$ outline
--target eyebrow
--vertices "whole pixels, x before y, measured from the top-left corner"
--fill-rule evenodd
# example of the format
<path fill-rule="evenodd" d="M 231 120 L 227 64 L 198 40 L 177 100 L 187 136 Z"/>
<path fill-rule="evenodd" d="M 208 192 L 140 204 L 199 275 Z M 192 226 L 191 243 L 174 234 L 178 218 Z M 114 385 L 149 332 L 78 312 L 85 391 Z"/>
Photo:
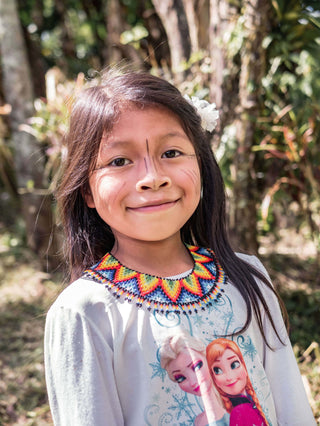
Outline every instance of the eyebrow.
<path fill-rule="evenodd" d="M 236 359 L 238 358 L 234 355 L 227 358 L 229 360 L 236 358 Z"/>
<path fill-rule="evenodd" d="M 187 366 L 189 369 L 191 367 L 194 362 L 192 360 Z M 177 370 L 172 371 L 172 374 L 182 371 L 179 369 Z"/>
<path fill-rule="evenodd" d="M 231 355 L 231 356 L 227 358 L 227 360 L 236 359 L 238 359 L 236 355 Z M 214 361 L 217 362 L 221 362 L 221 358 L 218 358 Z"/>
<path fill-rule="evenodd" d="M 112 149 L 122 147 L 129 147 L 131 146 L 133 141 L 127 140 L 117 140 L 111 141 L 107 139 L 109 138 L 102 137 L 100 144 L 100 148 L 102 152 L 107 149 Z M 171 137 L 176 137 L 181 138 L 191 143 L 191 142 L 187 135 L 184 133 L 177 131 L 172 131 L 160 136 L 157 140 L 161 141 L 165 140 Z M 147 145 L 147 149 L 149 152 L 149 143 L 148 139 L 146 139 Z M 102 141 L 106 142 L 102 146 Z"/>
<path fill-rule="evenodd" d="M 159 140 L 166 139 L 170 137 L 179 137 L 185 139 L 189 141 L 189 139 L 187 135 L 183 132 L 175 131 L 173 131 L 159 136 L 158 138 Z M 107 146 L 111 146 L 123 144 L 131 144 L 132 142 L 133 141 L 125 140 L 117 140 L 111 141 L 107 139 L 109 138 L 102 138 L 101 140 L 105 139 Z M 146 143 L 147 141 L 149 145 L 149 141 L 148 138 L 146 138 Z"/>
<path fill-rule="evenodd" d="M 187 135 L 184 133 L 177 131 L 172 131 L 174 132 L 170 132 L 160 137 L 160 140 L 169 138 L 170 137 L 179 137 L 187 140 L 190 141 Z"/>
<path fill-rule="evenodd" d="M 106 142 L 102 147 L 102 149 L 107 148 L 105 149 L 113 148 L 117 148 L 119 146 L 124 146 L 128 145 L 128 146 L 132 144 L 132 142 L 124 140 L 120 140 L 110 141 L 106 140 Z"/>

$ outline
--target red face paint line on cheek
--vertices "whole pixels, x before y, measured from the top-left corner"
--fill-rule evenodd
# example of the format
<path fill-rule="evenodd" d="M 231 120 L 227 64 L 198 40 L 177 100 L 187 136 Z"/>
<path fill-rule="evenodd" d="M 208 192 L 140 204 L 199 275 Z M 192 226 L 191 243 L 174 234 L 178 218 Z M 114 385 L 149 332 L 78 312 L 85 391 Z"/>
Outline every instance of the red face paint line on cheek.
<path fill-rule="evenodd" d="M 181 172 L 190 178 L 190 179 L 193 183 L 195 186 L 199 181 L 200 177 L 199 173 L 198 173 L 194 170 L 185 170 L 181 169 Z"/>
<path fill-rule="evenodd" d="M 109 205 L 112 205 L 116 203 L 116 200 L 119 192 L 120 194 L 122 190 L 126 184 L 124 181 L 117 189 L 118 190 L 111 191 L 109 197 Z M 110 182 L 110 187 L 112 187 L 112 182 Z"/>

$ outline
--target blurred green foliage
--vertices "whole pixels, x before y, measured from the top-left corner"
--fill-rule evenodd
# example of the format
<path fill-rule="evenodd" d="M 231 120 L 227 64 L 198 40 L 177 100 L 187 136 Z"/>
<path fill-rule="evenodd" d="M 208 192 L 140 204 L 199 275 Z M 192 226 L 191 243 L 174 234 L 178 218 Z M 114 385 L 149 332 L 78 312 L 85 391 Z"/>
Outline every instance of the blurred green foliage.
<path fill-rule="evenodd" d="M 263 43 L 267 57 L 266 72 L 262 80 L 263 92 L 260 101 L 260 112 L 253 151 L 255 157 L 253 173 L 261 200 L 259 215 L 261 231 L 276 232 L 277 222 L 274 217 L 274 209 L 289 210 L 293 202 L 299 204 L 300 214 L 296 216 L 296 228 L 308 227 L 310 236 L 320 251 L 320 102 L 320 3 L 315 1 L 272 0 L 273 14 L 270 20 L 270 31 Z M 63 153 L 63 136 L 66 129 L 67 103 L 75 86 L 76 76 L 81 72 L 90 78 L 96 69 L 102 68 L 106 59 L 104 55 L 108 39 L 107 28 L 108 12 L 106 0 L 96 0 L 89 6 L 82 0 L 68 0 L 64 2 L 25 0 L 20 0 L 20 17 L 26 32 L 33 43 L 39 46 L 46 70 L 56 65 L 65 75 L 65 80 L 58 80 L 55 99 L 36 101 L 36 117 L 29 123 L 30 129 L 45 146 L 47 158 L 46 172 L 51 181 L 59 167 L 60 157 Z M 150 26 L 147 19 L 153 9 L 152 2 L 119 0 L 124 27 L 119 41 L 120 45 L 129 45 L 145 58 L 146 66 L 153 67 L 151 72 L 171 78 L 170 72 L 154 62 L 148 64 L 150 47 L 150 32 L 161 30 Z M 209 52 L 204 49 L 191 55 L 189 60 L 181 64 L 181 71 L 190 70 L 189 76 L 179 86 L 182 92 L 208 99 L 210 74 L 212 70 Z M 233 167 L 234 158 L 237 153 L 236 128 L 234 122 L 227 122 L 215 147 L 217 157 L 228 189 L 232 192 L 232 186 L 235 179 Z M 246 35 L 243 17 L 240 12 L 232 31 L 225 35 L 229 60 L 229 69 L 225 70 L 227 79 L 239 75 L 239 58 Z"/>

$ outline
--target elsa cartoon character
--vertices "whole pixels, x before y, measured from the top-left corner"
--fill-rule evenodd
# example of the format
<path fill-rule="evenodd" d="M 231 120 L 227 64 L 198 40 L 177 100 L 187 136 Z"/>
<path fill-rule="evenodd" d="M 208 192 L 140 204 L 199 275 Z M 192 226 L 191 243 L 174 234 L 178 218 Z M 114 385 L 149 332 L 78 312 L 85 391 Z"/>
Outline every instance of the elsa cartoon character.
<path fill-rule="evenodd" d="M 268 424 L 250 380 L 244 360 L 238 345 L 232 341 L 224 338 L 220 338 L 211 342 L 206 349 L 206 354 L 208 365 L 212 379 L 216 387 L 220 394 L 227 412 L 230 413 L 230 426 L 268 426 Z"/>
<path fill-rule="evenodd" d="M 182 331 L 174 335 L 168 337 L 164 342 L 160 349 L 160 355 L 161 365 L 167 372 L 170 379 L 178 384 L 182 391 L 198 396 L 202 398 L 204 411 L 197 416 L 194 421 L 194 425 L 199 426 L 225 426 L 229 425 L 229 416 L 224 408 L 220 397 L 214 388 L 206 360 L 205 349 L 206 345 L 185 331 Z"/>

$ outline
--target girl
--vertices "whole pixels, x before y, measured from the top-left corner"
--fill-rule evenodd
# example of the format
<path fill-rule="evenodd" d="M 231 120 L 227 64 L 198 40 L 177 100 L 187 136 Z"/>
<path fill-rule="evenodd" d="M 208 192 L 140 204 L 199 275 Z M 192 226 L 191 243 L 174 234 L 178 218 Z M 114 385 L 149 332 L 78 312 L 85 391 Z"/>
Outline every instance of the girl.
<path fill-rule="evenodd" d="M 206 349 L 206 354 L 208 365 L 213 381 L 221 396 L 228 413 L 231 413 L 230 422 L 230 426 L 236 426 L 245 425 L 243 426 L 255 425 L 266 426 L 267 422 L 256 395 L 248 375 L 247 369 L 241 352 L 237 344 L 231 340 L 219 338 L 209 344 Z"/>
<path fill-rule="evenodd" d="M 229 415 L 223 407 L 221 400 L 217 395 L 210 373 L 206 359 L 206 348 L 203 342 L 191 336 L 186 332 L 182 332 L 168 337 L 160 348 L 160 357 L 161 367 L 166 369 L 170 379 L 174 382 L 178 383 L 179 387 L 184 391 L 200 397 L 204 406 L 204 411 L 195 418 L 194 425 L 199 426 L 205 425 L 224 426 L 229 426 Z"/>
<path fill-rule="evenodd" d="M 235 254 L 229 244 L 226 231 L 225 200 L 222 178 L 197 111 L 169 82 L 147 74 L 130 72 L 118 75 L 110 72 L 102 80 L 100 84 L 83 91 L 74 104 L 67 141 L 68 153 L 58 195 L 59 208 L 66 235 L 72 284 L 65 289 L 50 309 L 47 317 L 45 339 L 46 380 L 53 418 L 56 425 L 76 426 L 191 424 L 202 411 L 193 404 L 186 405 L 185 393 L 170 380 L 160 365 L 159 348 L 167 336 L 185 331 L 207 344 L 218 336 L 235 337 L 244 355 L 252 382 L 269 424 L 311 425 L 315 424 L 303 387 L 299 372 L 282 318 L 277 296 L 262 265 L 255 257 Z M 200 102 L 201 113 L 209 111 Z"/>

